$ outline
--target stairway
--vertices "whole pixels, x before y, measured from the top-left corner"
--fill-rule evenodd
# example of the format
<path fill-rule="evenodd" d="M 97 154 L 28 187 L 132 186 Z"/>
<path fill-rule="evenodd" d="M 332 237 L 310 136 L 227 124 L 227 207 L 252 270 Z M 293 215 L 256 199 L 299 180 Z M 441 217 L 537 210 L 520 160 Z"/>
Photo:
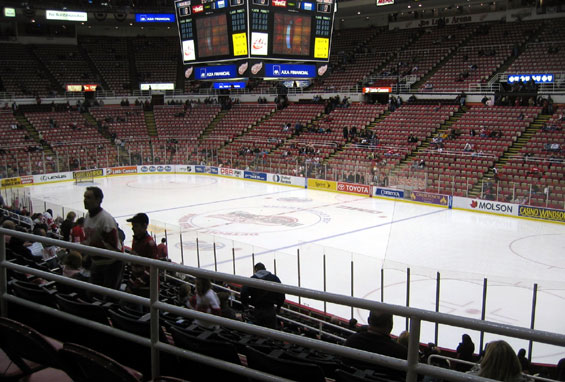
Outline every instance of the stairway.
<path fill-rule="evenodd" d="M 443 67 L 443 64 L 447 63 L 451 58 L 457 54 L 460 48 L 465 47 L 472 38 L 473 38 L 475 31 L 473 31 L 462 41 L 460 45 L 454 48 L 451 52 L 438 62 L 437 62 L 435 66 L 418 81 L 412 85 L 411 89 L 417 90 L 424 84 Z"/>
<path fill-rule="evenodd" d="M 133 39 L 129 38 L 131 39 L 127 39 L 127 52 L 129 72 L 130 81 L 129 85 L 132 92 L 139 89 L 139 84 L 138 75 L 136 67 L 135 53 L 135 49 L 133 45 Z"/>
<path fill-rule="evenodd" d="M 496 165 L 497 168 L 502 168 L 510 159 L 519 155 L 519 153 L 525 145 L 542 127 L 547 121 L 551 119 L 551 115 L 539 114 L 537 117 L 517 139 L 500 158 Z"/>
<path fill-rule="evenodd" d="M 203 131 L 198 139 L 204 139 L 214 130 L 217 125 L 224 117 L 228 112 L 228 110 L 221 110 Z"/>
<path fill-rule="evenodd" d="M 53 75 L 48 68 L 34 51 L 31 46 L 27 45 L 26 47 L 30 55 L 34 57 L 38 66 L 40 69 L 40 71 L 44 73 L 50 81 L 52 89 L 56 90 L 60 94 L 65 94 L 65 90 L 64 88 Z"/>
<path fill-rule="evenodd" d="M 84 60 L 87 64 L 92 73 L 96 76 L 97 81 L 102 85 L 103 89 L 110 91 L 112 90 L 101 74 L 86 50 L 80 43 L 77 46 L 79 51 L 81 54 Z"/>
<path fill-rule="evenodd" d="M 154 115 L 154 112 L 151 110 L 144 110 L 144 118 L 146 126 L 148 131 L 148 135 L 151 137 L 157 137 L 158 135 L 156 127 L 156 123 Z"/>
<path fill-rule="evenodd" d="M 397 165 L 395 169 L 392 170 L 395 172 L 401 172 L 411 165 L 418 155 L 427 151 L 432 141 L 433 137 L 440 135 L 449 131 L 458 120 L 465 114 L 468 109 L 466 107 L 462 107 L 449 118 L 436 129 L 429 138 L 424 141 L 413 151 Z"/>
<path fill-rule="evenodd" d="M 17 112 L 14 116 L 16 120 L 19 125 L 24 126 L 27 131 L 30 138 L 34 140 L 29 142 L 32 143 L 37 144 L 41 146 L 44 156 L 50 156 L 55 159 L 56 155 L 51 146 L 44 140 L 40 136 L 40 134 L 35 128 L 29 121 L 22 112 Z M 53 170 L 58 172 L 60 168 L 64 168 L 63 163 L 57 163 L 57 166 Z"/>
<path fill-rule="evenodd" d="M 551 117 L 550 115 L 539 114 L 537 117 L 517 139 L 503 154 L 493 166 L 499 171 L 503 168 L 510 159 L 518 157 L 521 150 L 527 143 L 541 128 Z M 470 190 L 470 197 L 478 197 L 481 193 L 481 184 L 484 182 L 480 182 Z M 492 167 L 488 172 L 484 174 L 483 179 L 490 180 L 494 180 L 494 173 Z"/>

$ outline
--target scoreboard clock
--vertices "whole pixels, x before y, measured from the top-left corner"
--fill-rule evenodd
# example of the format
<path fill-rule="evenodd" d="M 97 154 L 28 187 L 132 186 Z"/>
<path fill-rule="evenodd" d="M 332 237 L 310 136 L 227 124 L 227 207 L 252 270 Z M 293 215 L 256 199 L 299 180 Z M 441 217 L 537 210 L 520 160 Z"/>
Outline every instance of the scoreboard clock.
<path fill-rule="evenodd" d="M 251 58 L 264 60 L 328 62 L 330 50 L 336 0 L 310 0 L 306 1 L 288 0 L 182 0 L 174 2 L 181 46 L 183 63 L 186 65 L 238 60 Z"/>

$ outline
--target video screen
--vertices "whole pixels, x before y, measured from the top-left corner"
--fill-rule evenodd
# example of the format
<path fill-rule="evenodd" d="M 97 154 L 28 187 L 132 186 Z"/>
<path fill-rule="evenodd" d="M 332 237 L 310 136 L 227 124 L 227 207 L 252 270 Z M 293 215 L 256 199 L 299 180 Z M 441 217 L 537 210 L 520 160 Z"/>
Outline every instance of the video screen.
<path fill-rule="evenodd" d="M 223 56 L 230 54 L 229 40 L 228 35 L 227 18 L 226 14 L 213 15 L 215 16 L 196 19 L 196 28 L 198 39 L 197 44 L 199 57 Z"/>
<path fill-rule="evenodd" d="M 308 56 L 310 53 L 311 19 L 309 16 L 304 16 L 297 14 L 275 13 L 274 18 L 273 43 L 273 54 L 304 56 Z"/>

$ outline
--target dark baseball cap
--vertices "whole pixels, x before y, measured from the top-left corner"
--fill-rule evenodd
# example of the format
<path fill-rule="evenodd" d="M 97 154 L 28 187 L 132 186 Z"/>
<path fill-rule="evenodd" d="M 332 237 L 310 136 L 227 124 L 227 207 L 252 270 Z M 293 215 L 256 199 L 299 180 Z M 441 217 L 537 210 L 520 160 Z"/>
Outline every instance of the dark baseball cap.
<path fill-rule="evenodd" d="M 148 216 L 144 213 L 137 213 L 136 215 L 129 219 L 127 219 L 127 222 L 136 223 L 147 224 L 145 225 L 149 224 L 149 220 Z"/>

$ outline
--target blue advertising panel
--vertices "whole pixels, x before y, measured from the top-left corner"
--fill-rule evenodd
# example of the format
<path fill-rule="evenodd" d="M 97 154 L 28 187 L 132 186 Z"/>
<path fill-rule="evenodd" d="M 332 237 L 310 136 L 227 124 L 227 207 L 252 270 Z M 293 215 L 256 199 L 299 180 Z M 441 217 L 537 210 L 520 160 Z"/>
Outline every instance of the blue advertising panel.
<path fill-rule="evenodd" d="M 265 77 L 281 77 L 304 78 L 316 78 L 316 65 L 285 64 L 271 64 L 267 63 L 265 66 Z"/>
<path fill-rule="evenodd" d="M 214 89 L 241 89 L 246 87 L 246 83 L 244 82 L 216 82 L 212 85 L 214 85 Z"/>
<path fill-rule="evenodd" d="M 525 83 L 533 79 L 534 82 L 538 84 L 549 83 L 554 83 L 554 75 L 549 73 L 538 74 L 526 73 L 522 74 L 512 74 L 508 75 L 507 82 L 512 83 L 521 81 Z"/>
<path fill-rule="evenodd" d="M 262 173 L 246 171 L 244 173 L 244 178 L 247 179 L 258 180 L 262 181 L 266 181 L 267 179 L 267 175 L 266 173 Z"/>
<path fill-rule="evenodd" d="M 380 196 L 394 198 L 404 198 L 404 191 L 402 190 L 391 189 L 381 188 L 375 188 L 374 191 L 374 195 L 376 196 Z"/>
<path fill-rule="evenodd" d="M 135 15 L 136 19 L 136 22 L 175 22 L 175 14 L 137 14 Z"/>
<path fill-rule="evenodd" d="M 206 169 L 206 167 L 201 165 L 196 165 L 195 168 L 195 172 L 198 173 L 204 173 Z"/>
<path fill-rule="evenodd" d="M 196 69 L 196 79 L 201 80 L 208 80 L 226 78 L 232 78 L 236 77 L 236 65 L 221 65 L 219 66 L 210 66 L 200 67 Z"/>

